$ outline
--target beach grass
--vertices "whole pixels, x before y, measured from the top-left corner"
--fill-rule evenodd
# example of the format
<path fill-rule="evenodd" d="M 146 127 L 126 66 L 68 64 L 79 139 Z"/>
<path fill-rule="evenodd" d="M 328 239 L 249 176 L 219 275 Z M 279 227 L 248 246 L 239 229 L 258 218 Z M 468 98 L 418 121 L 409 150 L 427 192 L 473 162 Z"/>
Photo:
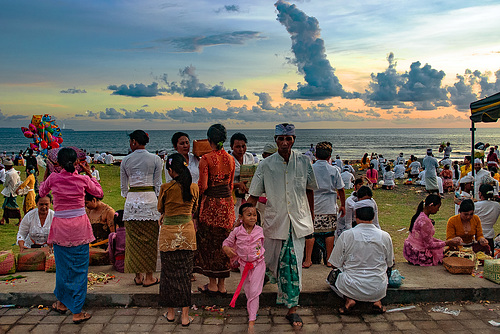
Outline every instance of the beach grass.
<path fill-rule="evenodd" d="M 394 190 L 384 190 L 380 189 L 374 190 L 374 196 L 379 208 L 379 221 L 382 229 L 390 233 L 393 240 L 395 257 L 397 262 L 404 261 L 403 255 L 403 244 L 408 234 L 408 229 L 411 217 L 413 216 L 420 201 L 426 198 L 425 188 L 417 186 L 398 184 Z M 116 210 L 123 209 L 124 200 L 121 196 L 120 189 L 120 171 L 119 166 L 97 164 L 96 167 L 99 170 L 104 194 L 103 202 L 111 206 Z M 440 211 L 432 217 L 436 223 L 436 232 L 435 237 L 444 240 L 446 233 L 446 225 L 448 218 L 454 214 L 453 194 L 445 194 Z M 17 253 L 19 248 L 15 246 L 17 229 L 12 220 L 10 225 L 0 226 L 0 250 L 12 249 Z M 17 200 L 21 209 L 23 197 L 18 196 Z M 16 167 L 16 169 L 25 171 L 23 167 Z M 352 192 L 348 189 L 345 193 L 349 194 Z M 21 179 L 25 178 L 24 171 Z M 0 208 L 0 214 L 4 213 Z M 43 175 L 43 169 L 40 174 Z"/>

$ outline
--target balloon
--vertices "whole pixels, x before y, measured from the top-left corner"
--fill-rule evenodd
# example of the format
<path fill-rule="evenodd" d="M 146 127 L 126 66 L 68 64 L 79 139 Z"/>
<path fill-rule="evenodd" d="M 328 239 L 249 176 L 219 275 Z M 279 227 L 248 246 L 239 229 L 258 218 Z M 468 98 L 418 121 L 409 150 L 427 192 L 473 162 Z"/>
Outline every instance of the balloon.
<path fill-rule="evenodd" d="M 63 142 L 63 138 L 62 137 L 58 137 L 56 138 L 59 144 L 61 144 Z"/>
<path fill-rule="evenodd" d="M 52 136 L 50 132 L 46 133 L 47 142 L 52 142 Z"/>
<path fill-rule="evenodd" d="M 30 143 L 30 148 L 34 150 L 34 151 L 38 151 L 38 145 L 33 143 Z"/>
<path fill-rule="evenodd" d="M 37 131 L 36 130 L 36 126 L 33 124 L 29 124 L 28 127 L 29 125 L 29 130 L 33 132 Z"/>
<path fill-rule="evenodd" d="M 40 145 L 42 148 L 43 149 L 47 149 L 48 145 L 46 141 L 44 140 L 43 139 L 40 143 Z"/>
<path fill-rule="evenodd" d="M 51 144 L 51 148 L 59 148 L 60 146 L 58 142 L 57 141 L 53 141 Z"/>
<path fill-rule="evenodd" d="M 21 127 L 21 130 L 23 133 L 27 131 L 30 131 L 30 129 L 25 127 Z"/>
<path fill-rule="evenodd" d="M 25 137 L 28 138 L 32 138 L 34 134 L 30 131 L 25 131 L 24 134 Z"/>
<path fill-rule="evenodd" d="M 48 133 L 52 133 L 50 134 L 54 133 L 54 128 L 50 127 L 47 128 Z"/>

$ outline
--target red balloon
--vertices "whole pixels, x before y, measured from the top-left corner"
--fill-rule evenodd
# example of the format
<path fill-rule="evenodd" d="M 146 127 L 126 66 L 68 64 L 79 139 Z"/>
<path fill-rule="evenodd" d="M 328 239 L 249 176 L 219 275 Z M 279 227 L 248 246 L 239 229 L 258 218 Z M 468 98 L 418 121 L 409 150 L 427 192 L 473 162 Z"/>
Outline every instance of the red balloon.
<path fill-rule="evenodd" d="M 60 145 L 63 141 L 63 138 L 61 137 L 56 137 L 56 139 Z"/>
<path fill-rule="evenodd" d="M 33 137 L 33 133 L 30 131 L 26 131 L 25 130 L 24 135 L 26 138 L 31 138 Z"/>
<path fill-rule="evenodd" d="M 38 145 L 34 144 L 35 143 L 30 143 L 30 148 L 36 151 L 38 151 Z"/>
<path fill-rule="evenodd" d="M 43 139 L 40 143 L 40 146 L 43 148 L 41 149 L 46 149 L 48 146 L 47 142 L 44 140 Z"/>
<path fill-rule="evenodd" d="M 53 149 L 55 148 L 59 148 L 60 146 L 58 142 L 57 141 L 53 141 L 51 144 L 51 148 Z"/>

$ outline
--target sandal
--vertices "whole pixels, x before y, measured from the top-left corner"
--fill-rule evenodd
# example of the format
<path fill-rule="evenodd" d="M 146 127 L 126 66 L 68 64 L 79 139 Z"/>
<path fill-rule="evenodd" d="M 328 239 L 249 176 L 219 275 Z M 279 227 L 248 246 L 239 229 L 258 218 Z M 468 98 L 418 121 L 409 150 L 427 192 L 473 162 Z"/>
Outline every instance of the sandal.
<path fill-rule="evenodd" d="M 156 281 L 150 284 L 143 284 L 143 287 L 149 287 L 154 285 L 159 284 L 160 280 L 157 278 L 154 280 Z"/>
<path fill-rule="evenodd" d="M 373 313 L 378 314 L 384 314 L 386 311 L 386 306 L 385 308 L 382 304 L 380 307 L 375 305 L 374 303 L 372 306 L 372 309 Z"/>
<path fill-rule="evenodd" d="M 135 279 L 138 277 L 134 277 L 134 281 L 135 285 L 143 285 L 142 279 L 141 278 L 141 282 L 139 282 Z"/>
<path fill-rule="evenodd" d="M 186 324 L 181 323 L 182 328 L 183 327 L 187 327 L 192 323 L 193 319 L 192 317 L 189 317 L 189 322 Z"/>
<path fill-rule="evenodd" d="M 57 305 L 58 307 L 58 303 L 57 301 L 53 303 L 51 307 L 52 310 L 60 314 L 64 314 L 67 312 L 67 308 L 66 310 L 58 308 Z"/>
<path fill-rule="evenodd" d="M 164 313 L 163 316 L 168 322 L 173 322 L 175 321 L 175 317 L 174 315 L 174 319 L 169 319 L 168 316 L 168 311 Z"/>
<path fill-rule="evenodd" d="M 218 293 L 220 292 L 216 291 L 209 290 L 208 285 L 208 283 L 202 287 L 198 287 L 198 291 L 199 291 L 206 294 L 210 296 L 214 296 L 218 295 Z"/>
<path fill-rule="evenodd" d="M 303 324 L 303 322 L 300 316 L 296 313 L 290 313 L 292 314 L 287 314 L 285 317 L 289 322 L 292 327 L 297 327 L 302 328 Z M 300 325 L 294 325 L 294 323 L 300 323 Z"/>
<path fill-rule="evenodd" d="M 84 317 L 82 319 L 74 320 L 73 321 L 74 324 L 79 324 L 84 322 L 88 320 L 93 316 L 85 312 L 84 315 Z"/>

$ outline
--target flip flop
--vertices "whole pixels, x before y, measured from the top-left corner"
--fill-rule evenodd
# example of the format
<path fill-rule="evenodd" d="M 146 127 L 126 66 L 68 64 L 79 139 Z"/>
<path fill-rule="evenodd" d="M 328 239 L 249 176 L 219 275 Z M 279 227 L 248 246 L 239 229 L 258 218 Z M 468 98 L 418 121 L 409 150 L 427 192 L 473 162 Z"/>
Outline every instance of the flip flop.
<path fill-rule="evenodd" d="M 66 310 L 60 309 L 57 307 L 57 302 L 54 302 L 51 307 L 52 310 L 60 314 L 64 314 L 67 312 L 67 308 Z"/>
<path fill-rule="evenodd" d="M 372 305 L 372 309 L 373 313 L 378 314 L 384 314 L 386 311 L 386 306 L 385 308 L 382 304 L 380 307 L 375 305 Z"/>
<path fill-rule="evenodd" d="M 174 319 L 170 320 L 172 319 L 169 319 L 167 315 L 168 315 L 168 312 L 165 312 L 163 315 L 164 318 L 169 322 L 173 322 L 175 321 L 175 317 L 174 315 Z"/>
<path fill-rule="evenodd" d="M 297 327 L 302 328 L 303 324 L 303 322 L 300 316 L 296 313 L 290 313 L 292 314 L 287 314 L 285 317 L 289 322 L 292 327 Z M 300 323 L 300 325 L 294 325 L 294 323 Z"/>
<path fill-rule="evenodd" d="M 158 282 L 160 282 L 158 278 L 156 278 L 154 283 L 148 284 L 147 285 L 143 284 L 143 287 L 149 287 L 155 285 L 160 283 Z"/>
<path fill-rule="evenodd" d="M 192 317 L 189 317 L 189 322 L 186 324 L 181 324 L 182 327 L 190 327 L 188 326 L 192 323 L 193 319 Z"/>
<path fill-rule="evenodd" d="M 225 292 L 217 291 L 217 293 L 221 296 L 227 296 L 228 294 L 227 289 Z"/>
<path fill-rule="evenodd" d="M 76 320 L 73 320 L 74 325 L 75 324 L 79 324 L 84 322 L 88 320 L 93 316 L 87 313 L 84 313 L 84 318 Z"/>
<path fill-rule="evenodd" d="M 136 279 L 138 277 L 134 277 L 134 281 L 135 285 L 143 285 L 143 283 L 142 282 L 138 283 Z"/>
<path fill-rule="evenodd" d="M 206 294 L 210 296 L 215 296 L 219 294 L 219 292 L 217 291 L 213 291 L 208 289 L 208 284 L 206 284 L 202 287 L 198 287 L 198 291 L 199 291 Z"/>
<path fill-rule="evenodd" d="M 312 266 L 312 262 L 309 266 L 307 266 L 303 264 L 302 263 L 302 268 L 307 269 L 311 267 Z"/>

